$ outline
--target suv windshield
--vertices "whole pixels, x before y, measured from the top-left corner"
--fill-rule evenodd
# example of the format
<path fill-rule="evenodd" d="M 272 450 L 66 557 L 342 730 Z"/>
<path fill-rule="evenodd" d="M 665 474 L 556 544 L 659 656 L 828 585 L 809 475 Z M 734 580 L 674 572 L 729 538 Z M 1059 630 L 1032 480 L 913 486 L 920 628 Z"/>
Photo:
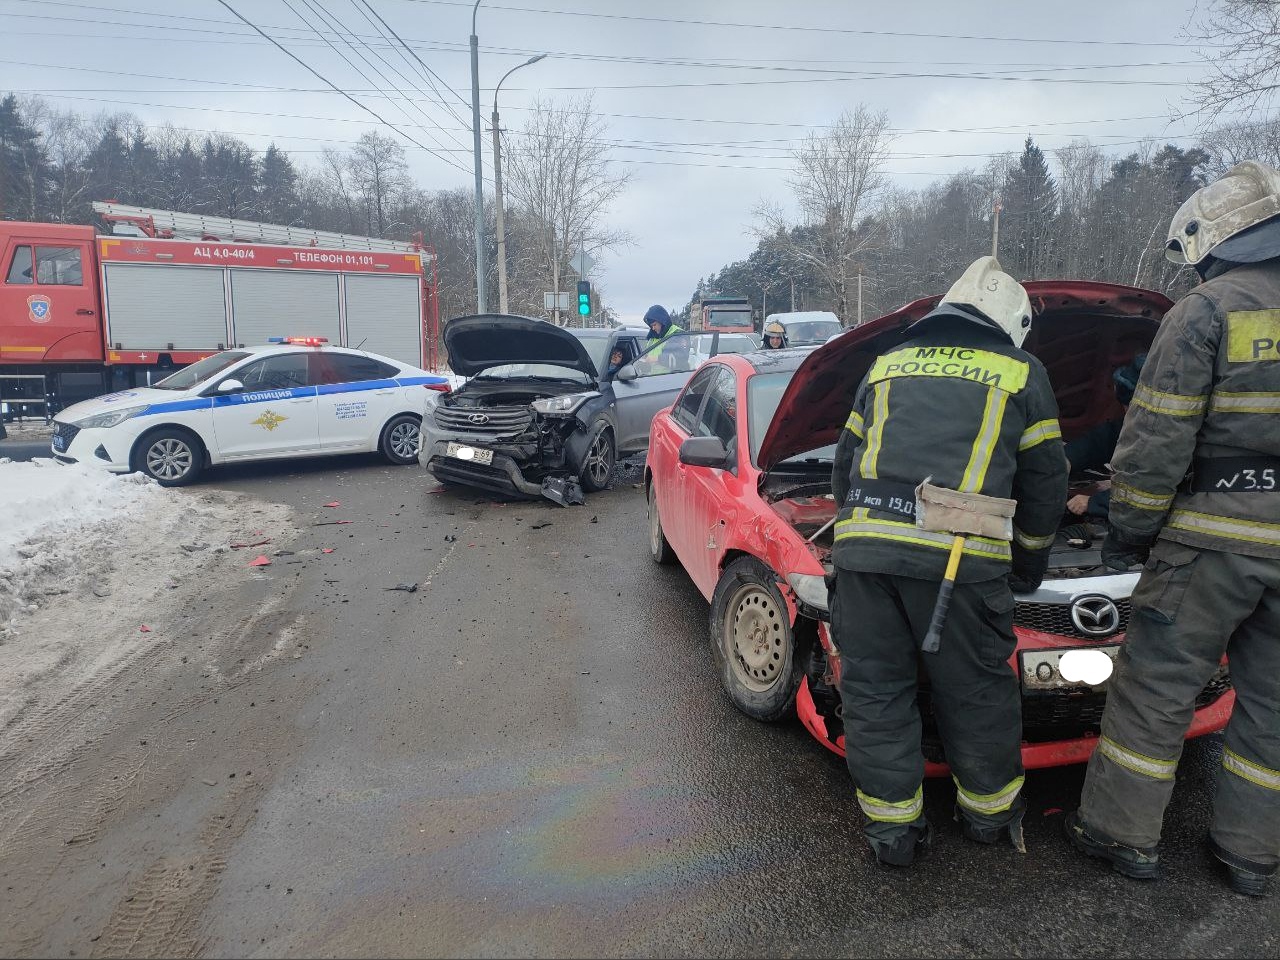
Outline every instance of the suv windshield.
<path fill-rule="evenodd" d="M 594 384 L 594 379 L 583 371 L 554 364 L 538 363 L 512 363 L 487 368 L 475 380 L 535 378 L 546 378 L 590 384 Z M 610 338 L 601 336 L 583 336 L 577 331 L 569 330 L 580 340 L 597 372 L 606 370 Z"/>
<path fill-rule="evenodd" d="M 747 394 L 749 436 L 752 462 L 756 463 L 760 446 L 794 371 L 758 374 L 748 379 Z M 827 445 L 810 451 L 799 453 L 787 459 L 784 463 L 824 462 L 830 463 L 834 462 L 835 445 Z"/>
<path fill-rule="evenodd" d="M 157 389 L 177 391 L 191 389 L 205 380 L 211 378 L 231 366 L 249 357 L 249 352 L 226 351 L 203 359 L 186 367 L 152 386 Z"/>

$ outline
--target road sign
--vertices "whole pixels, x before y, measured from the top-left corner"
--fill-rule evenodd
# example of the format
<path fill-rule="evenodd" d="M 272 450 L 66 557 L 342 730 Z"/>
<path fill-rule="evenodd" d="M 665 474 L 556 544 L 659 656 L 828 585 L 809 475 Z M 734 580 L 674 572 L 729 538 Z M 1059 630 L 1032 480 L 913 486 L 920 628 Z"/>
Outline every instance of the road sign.
<path fill-rule="evenodd" d="M 570 311 L 573 305 L 573 301 L 574 295 L 569 291 L 561 291 L 558 296 L 558 304 L 555 292 L 544 292 L 544 310 L 551 311 L 557 309 L 564 311 Z"/>
<path fill-rule="evenodd" d="M 594 260 L 583 251 L 580 250 L 570 261 L 570 265 L 575 272 L 581 277 L 586 277 L 595 265 Z"/>

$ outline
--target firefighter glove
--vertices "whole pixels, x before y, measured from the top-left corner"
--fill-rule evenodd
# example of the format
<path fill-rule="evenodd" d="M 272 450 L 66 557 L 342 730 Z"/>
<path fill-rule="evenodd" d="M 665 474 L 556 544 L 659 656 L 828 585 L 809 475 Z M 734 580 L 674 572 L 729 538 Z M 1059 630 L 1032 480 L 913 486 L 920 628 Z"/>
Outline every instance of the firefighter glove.
<path fill-rule="evenodd" d="M 1126 571 L 1134 567 L 1145 564 L 1150 553 L 1151 544 L 1138 542 L 1113 525 L 1104 541 L 1100 552 L 1101 560 L 1107 567 L 1119 571 Z"/>
<path fill-rule="evenodd" d="M 1011 572 L 1008 581 L 1011 591 L 1015 593 L 1031 593 L 1039 587 L 1046 572 L 1050 556 L 1050 549 L 1028 550 L 1020 547 L 1014 542 L 1013 548 Z"/>

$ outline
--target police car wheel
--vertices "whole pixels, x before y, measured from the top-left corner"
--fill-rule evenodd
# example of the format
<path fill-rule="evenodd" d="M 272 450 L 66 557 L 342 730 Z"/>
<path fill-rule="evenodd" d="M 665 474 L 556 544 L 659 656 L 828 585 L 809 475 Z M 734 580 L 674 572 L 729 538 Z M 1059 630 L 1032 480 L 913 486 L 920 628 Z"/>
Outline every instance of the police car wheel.
<path fill-rule="evenodd" d="M 790 714 L 803 673 L 803 659 L 797 650 L 787 605 L 777 585 L 777 576 L 765 565 L 753 557 L 740 557 L 727 566 L 716 587 L 711 606 L 711 639 L 723 686 L 737 708 L 749 716 L 764 721 L 774 721 Z"/>
<path fill-rule="evenodd" d="M 384 427 L 380 443 L 380 451 L 387 460 L 396 465 L 405 465 L 417 462 L 421 434 L 419 418 L 409 414 L 401 414 L 391 419 Z"/>
<path fill-rule="evenodd" d="M 202 444 L 192 433 L 176 428 L 165 428 L 145 436 L 135 450 L 134 459 L 135 467 L 155 479 L 160 485 L 168 487 L 185 485 L 194 482 L 203 471 L 205 452 Z"/>
<path fill-rule="evenodd" d="M 651 481 L 647 493 L 649 537 L 650 550 L 652 559 L 657 563 L 663 565 L 673 564 L 677 559 L 663 531 L 657 501 L 656 484 Z"/>
<path fill-rule="evenodd" d="M 580 482 L 585 492 L 599 492 L 606 489 L 612 477 L 616 459 L 612 432 L 602 420 L 596 427 L 583 460 L 580 478 Z"/>

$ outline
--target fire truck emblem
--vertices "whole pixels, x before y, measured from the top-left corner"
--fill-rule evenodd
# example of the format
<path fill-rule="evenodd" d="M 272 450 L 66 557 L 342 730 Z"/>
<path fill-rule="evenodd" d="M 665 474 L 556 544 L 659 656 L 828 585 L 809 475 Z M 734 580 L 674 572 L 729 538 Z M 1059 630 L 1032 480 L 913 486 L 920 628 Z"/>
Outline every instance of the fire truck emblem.
<path fill-rule="evenodd" d="M 274 431 L 279 424 L 289 418 L 277 414 L 272 411 L 267 410 L 251 423 L 260 426 L 269 432 Z"/>
<path fill-rule="evenodd" d="M 40 323 L 48 322 L 51 318 L 51 300 L 45 295 L 32 295 L 26 299 L 28 306 L 30 319 L 35 322 Z"/>

